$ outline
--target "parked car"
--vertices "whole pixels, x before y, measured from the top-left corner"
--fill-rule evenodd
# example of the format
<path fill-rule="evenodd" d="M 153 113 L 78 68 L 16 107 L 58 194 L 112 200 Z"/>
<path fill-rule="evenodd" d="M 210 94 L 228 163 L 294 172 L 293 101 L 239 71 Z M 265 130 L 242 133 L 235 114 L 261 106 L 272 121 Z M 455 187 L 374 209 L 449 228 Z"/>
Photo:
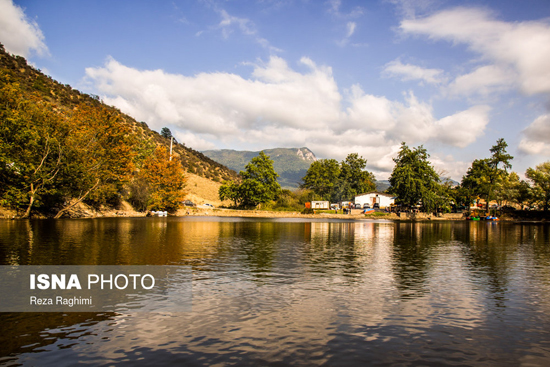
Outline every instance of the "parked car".
<path fill-rule="evenodd" d="M 203 205 L 211 208 L 215 208 L 214 207 L 212 204 L 206 203 Z"/>
<path fill-rule="evenodd" d="M 186 200 L 182 203 L 186 206 L 195 207 L 196 205 L 196 204 L 188 200 Z"/>
<path fill-rule="evenodd" d="M 363 209 L 370 209 L 370 204 L 369 203 L 365 203 L 364 205 L 363 203 Z"/>
<path fill-rule="evenodd" d="M 374 203 L 373 206 L 374 209 L 379 209 L 380 208 L 380 204 L 378 203 Z"/>

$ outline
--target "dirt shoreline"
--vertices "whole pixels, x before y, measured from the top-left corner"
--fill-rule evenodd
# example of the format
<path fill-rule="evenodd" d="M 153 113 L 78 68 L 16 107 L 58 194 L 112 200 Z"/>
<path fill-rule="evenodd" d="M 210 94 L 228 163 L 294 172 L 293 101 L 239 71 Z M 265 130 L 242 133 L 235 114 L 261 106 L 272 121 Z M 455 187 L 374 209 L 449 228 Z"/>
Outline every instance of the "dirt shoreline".
<path fill-rule="evenodd" d="M 242 210 L 219 208 L 200 208 L 199 207 L 179 209 L 176 213 L 168 215 L 171 217 L 204 217 L 208 216 L 215 217 L 256 218 L 279 218 L 302 219 L 321 219 L 361 220 L 400 221 L 455 221 L 466 220 L 465 215 L 458 213 L 449 213 L 439 216 L 435 216 L 431 214 L 419 213 L 412 215 L 405 213 L 398 215 L 395 213 L 387 213 L 387 215 L 365 215 L 359 210 L 350 214 L 331 214 L 327 213 L 307 214 L 303 214 L 300 212 L 283 212 L 259 210 Z M 96 210 L 84 205 L 79 206 L 67 213 L 69 215 L 62 217 L 71 219 L 84 218 L 136 218 L 148 216 L 148 213 L 134 211 L 129 204 L 117 209 L 105 209 Z M 16 211 L 0 207 L 0 219 L 18 219 Z M 544 220 L 505 218 L 501 218 L 501 222 L 534 223 L 549 223 Z M 51 217 L 40 215 L 35 215 L 31 219 L 51 219 Z"/>
<path fill-rule="evenodd" d="M 462 215 L 451 217 L 438 217 L 423 214 L 413 218 L 403 215 L 399 216 L 393 212 L 386 215 L 363 215 L 360 210 L 351 214 L 331 214 L 327 213 L 307 214 L 303 214 L 299 212 L 283 212 L 259 210 L 242 210 L 219 208 L 184 208 L 168 216 L 175 217 L 202 217 L 207 216 L 220 217 L 253 218 L 299 218 L 322 219 L 363 220 L 393 220 L 397 221 L 408 220 L 457 220 L 462 219 Z M 86 206 L 80 206 L 70 211 L 63 218 L 119 218 L 123 217 L 130 218 L 146 217 L 149 213 L 138 212 L 127 206 L 117 210 L 113 209 L 109 209 L 95 210 Z M 17 219 L 17 212 L 0 207 L 0 219 Z M 42 215 L 34 215 L 32 219 L 48 219 L 50 218 Z"/>

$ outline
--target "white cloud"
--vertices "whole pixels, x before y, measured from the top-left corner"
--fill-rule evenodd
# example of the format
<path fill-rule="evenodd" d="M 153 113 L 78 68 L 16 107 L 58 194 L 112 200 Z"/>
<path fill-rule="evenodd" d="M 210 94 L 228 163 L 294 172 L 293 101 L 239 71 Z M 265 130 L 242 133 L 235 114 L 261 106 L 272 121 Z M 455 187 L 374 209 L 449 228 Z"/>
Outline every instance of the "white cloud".
<path fill-rule="evenodd" d="M 416 80 L 420 80 L 429 84 L 439 84 L 446 81 L 443 70 L 439 69 L 429 69 L 410 64 L 402 64 L 400 60 L 394 60 L 386 65 L 383 73 L 389 76 L 400 77 L 402 81 Z"/>
<path fill-rule="evenodd" d="M 327 2 L 330 6 L 328 12 L 332 14 L 336 17 L 338 18 L 345 19 L 357 18 L 361 16 L 364 12 L 362 7 L 358 6 L 357 6 L 347 13 L 343 13 L 341 10 L 341 6 L 342 4 L 341 0 L 331 0 Z"/>
<path fill-rule="evenodd" d="M 495 65 L 487 65 L 478 68 L 472 72 L 458 77 L 448 86 L 448 93 L 451 95 L 478 95 L 487 96 L 497 92 L 502 92 L 510 89 L 515 86 L 515 83 L 518 77 L 514 70 L 509 68 L 505 68 Z"/>
<path fill-rule="evenodd" d="M 347 33 L 346 37 L 348 38 L 352 36 L 354 34 L 357 24 L 354 22 L 348 22 L 347 25 Z"/>
<path fill-rule="evenodd" d="M 103 96 L 105 102 L 114 105 L 157 130 L 168 125 L 177 129 L 174 133 L 179 140 L 196 149 L 239 146 L 243 149 L 263 149 L 271 147 L 286 147 L 307 146 L 320 156 L 342 159 L 349 153 L 357 152 L 368 159 L 369 168 L 381 172 L 390 171 L 393 165 L 391 158 L 403 140 L 413 146 L 429 141 L 460 147 L 470 144 L 482 133 L 487 121 L 487 111 L 482 107 L 475 107 L 440 120 L 434 118 L 431 105 L 418 100 L 412 92 L 405 95 L 403 103 L 364 93 L 359 85 L 354 85 L 346 96 L 348 107 L 342 108 L 343 98 L 333 77 L 331 67 L 316 65 L 310 58 L 301 58 L 300 63 L 308 68 L 305 72 L 296 72 L 280 57 L 272 56 L 268 62 L 254 65 L 249 78 L 229 73 L 203 73 L 192 76 L 168 74 L 161 70 L 139 70 L 125 66 L 113 59 L 108 59 L 104 67 L 86 69 L 87 78 Z"/>
<path fill-rule="evenodd" d="M 520 152 L 530 154 L 550 155 L 550 114 L 546 114 L 538 117 L 522 132 L 523 137 L 520 142 L 519 147 Z"/>
<path fill-rule="evenodd" d="M 435 125 L 435 135 L 440 142 L 457 147 L 463 148 L 474 142 L 477 138 L 483 135 L 485 128 L 489 121 L 488 114 L 490 110 L 490 106 L 480 105 L 458 113 L 439 120 Z"/>
<path fill-rule="evenodd" d="M 28 20 L 22 8 L 13 4 L 12 0 L 0 0 L 0 39 L 8 52 L 27 57 L 33 52 L 41 56 L 48 54 L 48 49 L 44 42 L 44 37 L 37 23 L 33 21 Z"/>
<path fill-rule="evenodd" d="M 221 30 L 223 38 L 228 39 L 235 28 L 239 29 L 242 34 L 252 37 L 256 42 L 269 51 L 274 53 L 283 51 L 282 50 L 271 45 L 269 41 L 259 35 L 255 25 L 251 20 L 231 15 L 225 10 L 216 8 L 215 10 L 218 12 L 222 19 L 216 28 Z M 204 31 L 196 32 L 196 36 L 200 36 Z"/>
<path fill-rule="evenodd" d="M 529 21 L 510 23 L 495 19 L 489 11 L 475 8 L 456 8 L 449 10 L 445 10 L 424 18 L 402 20 L 400 27 L 403 32 L 411 34 L 425 35 L 434 40 L 446 40 L 467 45 L 473 51 L 479 54 L 483 59 L 492 63 L 501 70 L 505 68 L 512 68 L 516 74 L 515 78 L 522 91 L 527 94 L 550 93 L 550 29 L 550 24 L 547 20 L 543 21 Z M 495 82 L 489 77 L 489 88 Z M 511 83 L 507 77 L 506 84 Z"/>

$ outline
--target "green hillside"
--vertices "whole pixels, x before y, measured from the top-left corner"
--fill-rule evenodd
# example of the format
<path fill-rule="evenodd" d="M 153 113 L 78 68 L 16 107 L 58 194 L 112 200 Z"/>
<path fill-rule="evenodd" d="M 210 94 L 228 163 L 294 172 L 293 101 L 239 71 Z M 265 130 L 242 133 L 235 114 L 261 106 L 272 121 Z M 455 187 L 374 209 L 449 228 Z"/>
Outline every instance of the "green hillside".
<path fill-rule="evenodd" d="M 297 188 L 305 175 L 311 163 L 317 159 L 312 151 L 304 147 L 302 148 L 280 148 L 263 150 L 274 162 L 274 169 L 280 176 L 278 180 L 280 185 L 284 188 Z M 238 172 L 245 169 L 245 166 L 249 163 L 251 159 L 259 155 L 260 152 L 228 150 L 210 150 L 201 152 L 206 156 Z"/>

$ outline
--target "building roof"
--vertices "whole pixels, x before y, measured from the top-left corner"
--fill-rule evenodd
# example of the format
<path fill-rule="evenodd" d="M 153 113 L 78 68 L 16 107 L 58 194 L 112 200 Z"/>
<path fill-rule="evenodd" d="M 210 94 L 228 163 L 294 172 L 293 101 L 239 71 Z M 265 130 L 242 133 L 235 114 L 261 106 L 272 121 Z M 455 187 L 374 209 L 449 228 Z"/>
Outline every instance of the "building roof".
<path fill-rule="evenodd" d="M 380 196 L 384 196 L 392 198 L 396 197 L 393 195 L 380 192 L 367 192 L 369 193 L 364 193 L 354 196 L 356 197 L 368 195 L 374 194 Z"/>

